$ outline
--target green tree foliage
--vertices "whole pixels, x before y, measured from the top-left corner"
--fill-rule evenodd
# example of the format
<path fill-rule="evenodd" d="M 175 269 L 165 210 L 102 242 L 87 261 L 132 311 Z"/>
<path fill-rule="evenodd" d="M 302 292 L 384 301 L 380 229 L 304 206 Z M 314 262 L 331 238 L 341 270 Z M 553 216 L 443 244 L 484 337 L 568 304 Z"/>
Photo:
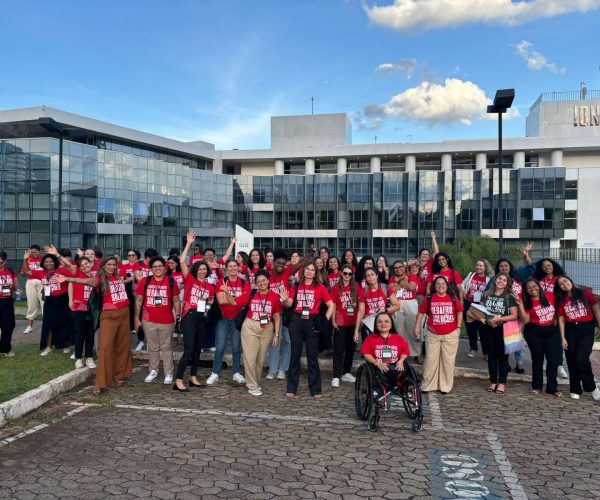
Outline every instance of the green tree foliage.
<path fill-rule="evenodd" d="M 447 253 L 452 259 L 454 268 L 463 278 L 470 272 L 474 270 L 476 261 L 481 258 L 488 260 L 493 268 L 498 258 L 499 252 L 499 245 L 496 239 L 485 236 L 481 236 L 474 238 L 462 236 L 455 239 L 452 244 L 448 244 L 440 245 L 440 251 Z M 504 250 L 504 256 L 507 258 L 517 267 L 522 265 L 522 257 L 519 247 L 511 245 L 505 245 Z"/>

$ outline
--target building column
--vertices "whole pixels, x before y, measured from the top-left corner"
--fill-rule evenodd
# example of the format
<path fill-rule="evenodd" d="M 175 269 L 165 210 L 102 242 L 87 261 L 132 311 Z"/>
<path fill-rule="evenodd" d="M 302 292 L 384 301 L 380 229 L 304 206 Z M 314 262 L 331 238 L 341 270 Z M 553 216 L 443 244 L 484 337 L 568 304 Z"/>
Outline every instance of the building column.
<path fill-rule="evenodd" d="M 441 155 L 441 170 L 443 171 L 452 170 L 452 156 L 450 153 L 446 153 Z"/>
<path fill-rule="evenodd" d="M 563 151 L 561 150 L 553 150 L 551 154 L 551 164 L 550 166 L 558 167 L 563 166 Z"/>
<path fill-rule="evenodd" d="M 487 167 L 487 154 L 485 153 L 477 153 L 476 156 L 476 170 L 485 170 Z"/>
<path fill-rule="evenodd" d="M 521 151 L 518 151 L 514 153 L 513 160 L 513 168 L 517 169 L 520 168 L 524 168 L 525 166 L 525 152 Z"/>
<path fill-rule="evenodd" d="M 381 158 L 376 156 L 370 158 L 370 172 L 373 173 L 377 173 L 381 172 Z"/>
<path fill-rule="evenodd" d="M 224 173 L 223 172 L 223 162 L 221 158 L 215 158 L 213 161 L 213 173 L 220 174 Z"/>
<path fill-rule="evenodd" d="M 416 157 L 413 155 L 407 155 L 405 159 L 405 171 L 408 172 L 414 172 L 416 169 Z"/>
<path fill-rule="evenodd" d="M 345 158 L 338 158 L 337 161 L 337 173 L 338 175 L 342 175 L 347 173 L 347 159 Z"/>
<path fill-rule="evenodd" d="M 284 175 L 284 161 L 282 160 L 275 160 L 274 171 L 274 175 Z"/>
<path fill-rule="evenodd" d="M 305 175 L 314 175 L 315 173 L 315 160 L 313 159 L 306 159 L 305 162 Z"/>

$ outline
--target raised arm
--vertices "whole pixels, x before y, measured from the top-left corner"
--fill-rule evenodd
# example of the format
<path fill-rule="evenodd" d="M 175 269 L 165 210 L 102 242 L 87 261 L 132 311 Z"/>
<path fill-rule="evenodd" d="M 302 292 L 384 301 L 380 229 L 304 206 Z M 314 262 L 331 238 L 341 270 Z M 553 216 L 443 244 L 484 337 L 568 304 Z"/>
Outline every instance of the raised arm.
<path fill-rule="evenodd" d="M 431 231 L 432 247 L 433 252 L 433 256 L 434 256 L 439 253 L 439 248 L 436 236 L 436 233 L 433 231 Z"/>
<path fill-rule="evenodd" d="M 186 278 L 189 272 L 189 268 L 186 262 L 187 255 L 191 246 L 194 242 L 196 238 L 196 233 L 190 230 L 187 234 L 187 238 L 186 245 L 184 248 L 180 258 L 180 264 L 182 272 L 183 278 Z"/>
<path fill-rule="evenodd" d="M 31 255 L 31 251 L 32 250 L 28 249 L 24 252 L 23 260 L 22 273 L 23 276 L 29 276 L 32 274 L 29 265 L 28 261 Z"/>
<path fill-rule="evenodd" d="M 307 264 L 313 259 L 315 254 L 317 250 L 316 246 L 313 244 L 310 248 L 309 252 L 304 256 L 302 258 L 298 263 L 292 266 L 294 273 Z"/>
<path fill-rule="evenodd" d="M 236 242 L 236 238 L 232 236 L 230 244 L 227 249 L 225 254 L 222 259 L 226 264 L 227 262 L 231 256 L 232 252 Z"/>
<path fill-rule="evenodd" d="M 70 273 L 75 274 L 76 272 L 76 266 L 71 263 L 69 259 L 61 255 L 56 248 L 52 245 L 44 247 L 44 251 L 49 254 L 53 255 L 58 258 L 58 259 L 63 265 Z"/>

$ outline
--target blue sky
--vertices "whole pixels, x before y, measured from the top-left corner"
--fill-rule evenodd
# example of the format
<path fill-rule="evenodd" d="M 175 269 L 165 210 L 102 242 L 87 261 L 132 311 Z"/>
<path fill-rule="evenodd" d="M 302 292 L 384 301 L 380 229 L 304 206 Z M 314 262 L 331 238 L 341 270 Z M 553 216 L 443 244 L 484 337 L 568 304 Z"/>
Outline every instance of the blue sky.
<path fill-rule="evenodd" d="M 313 95 L 315 113 L 347 112 L 353 122 L 353 143 L 410 142 L 495 137 L 497 124 L 482 117 L 486 98 L 493 98 L 496 89 L 514 87 L 519 115 L 505 122 L 507 136 L 524 136 L 525 116 L 540 92 L 578 90 L 582 81 L 591 89 L 600 89 L 598 26 L 600 22 L 600 0 L 378 0 L 313 0 L 101 1 L 4 1 L 2 10 L 0 92 L 0 109 L 45 105 L 181 140 L 206 140 L 221 148 L 257 149 L 270 147 L 269 125 L 271 115 L 310 114 Z"/>

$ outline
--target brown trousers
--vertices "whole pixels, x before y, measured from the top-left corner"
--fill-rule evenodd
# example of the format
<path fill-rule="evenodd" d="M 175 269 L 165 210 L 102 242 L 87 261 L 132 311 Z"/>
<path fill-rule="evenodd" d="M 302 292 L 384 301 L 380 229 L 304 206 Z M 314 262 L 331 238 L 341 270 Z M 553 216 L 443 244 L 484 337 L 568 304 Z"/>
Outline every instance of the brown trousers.
<path fill-rule="evenodd" d="M 130 347 L 129 312 L 129 308 L 123 308 L 114 310 L 103 310 L 100 318 L 99 339 L 98 360 L 96 374 L 96 388 L 106 388 L 112 386 L 114 382 L 119 381 L 133 374 Z"/>

